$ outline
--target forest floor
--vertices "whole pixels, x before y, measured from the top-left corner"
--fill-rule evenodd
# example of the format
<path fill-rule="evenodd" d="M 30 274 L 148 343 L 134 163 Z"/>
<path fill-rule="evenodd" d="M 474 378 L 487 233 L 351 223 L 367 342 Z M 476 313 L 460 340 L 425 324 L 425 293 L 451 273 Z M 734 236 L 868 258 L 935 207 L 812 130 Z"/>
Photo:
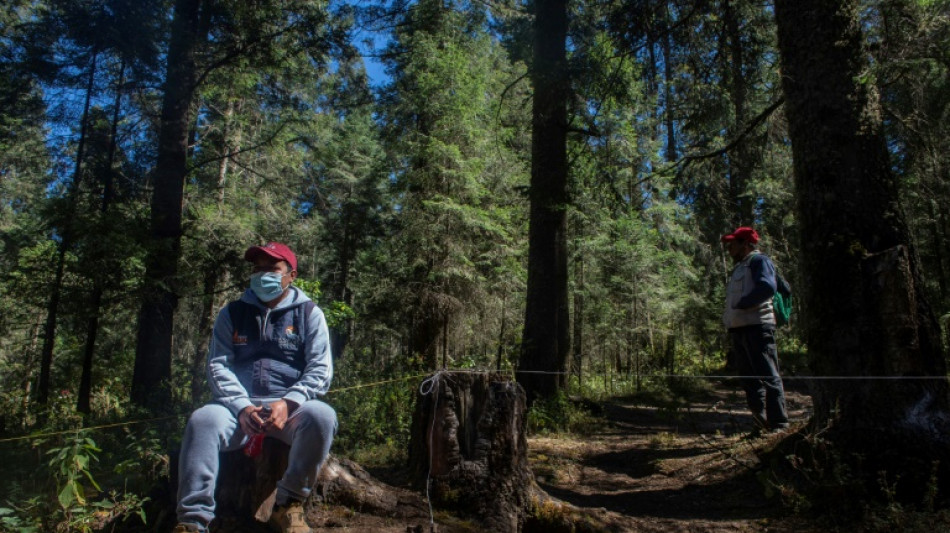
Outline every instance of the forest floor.
<path fill-rule="evenodd" d="M 787 389 L 787 404 L 793 428 L 787 433 L 756 435 L 737 380 L 722 380 L 690 395 L 691 401 L 638 397 L 614 398 L 596 406 L 595 420 L 583 434 L 529 437 L 529 460 L 539 485 L 552 496 L 576 507 L 581 513 L 593 517 L 609 531 L 651 532 L 809 532 L 824 529 L 791 514 L 774 498 L 767 498 L 767 488 L 757 478 L 763 454 L 806 423 L 812 400 L 803 390 Z M 309 517 L 318 532 L 353 531 L 397 532 L 430 531 L 429 516 L 412 519 L 384 519 L 340 508 L 324 507 Z M 480 531 L 477 526 L 437 511 L 434 518 L 436 532 Z M 374 475 L 398 487 L 399 469 L 370 469 Z"/>
<path fill-rule="evenodd" d="M 804 532 L 818 529 L 791 514 L 776 499 L 767 497 L 767 488 L 757 479 L 762 455 L 806 423 L 812 399 L 801 391 L 786 387 L 787 405 L 792 427 L 787 433 L 757 435 L 752 431 L 754 426 L 738 381 L 716 382 L 689 401 L 670 404 L 634 398 L 614 398 L 603 405 L 604 425 L 598 430 L 582 436 L 529 439 L 531 465 L 541 487 L 554 497 L 599 514 L 599 520 L 614 531 L 659 532 Z"/>

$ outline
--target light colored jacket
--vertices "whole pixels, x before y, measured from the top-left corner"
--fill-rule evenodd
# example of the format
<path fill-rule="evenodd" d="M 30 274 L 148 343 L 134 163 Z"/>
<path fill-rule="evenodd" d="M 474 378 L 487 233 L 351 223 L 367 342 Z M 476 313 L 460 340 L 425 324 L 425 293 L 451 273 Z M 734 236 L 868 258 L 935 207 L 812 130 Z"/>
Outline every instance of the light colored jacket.
<path fill-rule="evenodd" d="M 772 300 L 775 290 L 775 269 L 769 258 L 757 251 L 753 251 L 735 265 L 729 282 L 726 289 L 726 303 L 722 318 L 724 326 L 729 329 L 758 324 L 776 325 L 772 304 Z"/>
<path fill-rule="evenodd" d="M 207 367 L 208 377 L 214 399 L 229 408 L 236 416 L 245 408 L 252 405 L 246 385 L 241 382 L 234 370 L 235 357 L 232 320 L 227 305 L 217 314 L 209 351 Z M 333 374 L 333 368 L 327 323 L 323 312 L 318 306 L 310 312 L 307 322 L 304 349 L 305 367 L 298 381 L 283 395 L 283 399 L 292 401 L 298 405 L 327 393 Z M 312 300 L 296 287 L 290 286 L 290 292 L 274 309 L 283 309 L 302 305 Z M 267 309 L 249 288 L 240 300 L 262 309 Z M 267 321 L 269 313 L 265 312 L 263 321 Z"/>

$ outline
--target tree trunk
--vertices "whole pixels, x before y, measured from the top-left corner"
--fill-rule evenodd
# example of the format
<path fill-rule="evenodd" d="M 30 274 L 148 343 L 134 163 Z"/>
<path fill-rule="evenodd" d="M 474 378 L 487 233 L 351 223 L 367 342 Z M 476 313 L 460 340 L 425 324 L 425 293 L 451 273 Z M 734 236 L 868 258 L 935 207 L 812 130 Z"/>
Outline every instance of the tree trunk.
<path fill-rule="evenodd" d="M 508 314 L 506 305 L 507 301 L 507 293 L 503 293 L 500 312 L 501 315 L 496 357 L 496 371 L 501 371 L 504 356 L 506 335 L 507 315 Z"/>
<path fill-rule="evenodd" d="M 415 306 L 416 314 L 413 315 L 410 326 L 409 349 L 410 357 L 414 358 L 419 357 L 424 364 L 424 368 L 428 371 L 438 369 L 438 342 L 441 332 L 440 325 L 441 321 L 436 314 L 436 308 L 438 304 L 434 302 L 434 298 L 429 299 L 419 298 L 420 303 Z"/>
<path fill-rule="evenodd" d="M 97 285 L 94 289 L 89 301 L 91 315 L 88 319 L 81 374 L 80 383 L 77 395 L 77 412 L 89 415 L 91 409 L 92 370 L 99 323 L 99 316 L 102 300 L 102 287 Z"/>
<path fill-rule="evenodd" d="M 276 495 L 276 485 L 286 469 L 288 457 L 289 446 L 278 440 L 265 437 L 260 455 L 252 459 L 248 457 L 240 450 L 221 454 L 219 477 L 216 484 L 216 514 L 220 516 L 230 515 L 245 519 L 252 517 L 265 523 L 270 517 Z"/>
<path fill-rule="evenodd" d="M 44 332 L 44 341 L 40 361 L 41 367 L 37 390 L 39 404 L 44 404 L 48 402 L 59 307 L 65 272 L 66 254 L 72 243 L 72 232 L 73 216 L 76 210 L 76 203 L 82 177 L 81 173 L 85 147 L 89 109 L 93 95 L 98 55 L 92 52 L 83 110 L 80 126 L 80 136 L 78 141 L 77 152 L 72 181 L 67 192 L 67 205 L 69 212 L 63 217 L 60 238 L 58 245 L 57 261 L 54 281 L 47 306 L 47 314 Z"/>
<path fill-rule="evenodd" d="M 199 320 L 190 371 L 191 379 L 191 399 L 193 404 L 200 404 L 204 395 L 207 391 L 208 385 L 204 377 L 208 359 L 209 341 L 213 333 L 213 326 L 215 318 L 215 297 L 220 278 L 225 274 L 214 265 L 207 265 L 205 269 L 205 275 L 203 281 L 203 290 L 201 298 L 201 315 Z"/>
<path fill-rule="evenodd" d="M 741 37 L 739 16 L 733 0 L 723 0 L 722 6 L 728 52 L 724 57 L 728 57 L 728 74 L 730 94 L 733 106 L 734 120 L 732 127 L 731 137 L 736 138 L 744 128 L 747 118 L 747 90 L 744 72 L 744 51 Z M 752 157 L 748 139 L 743 139 L 729 154 L 729 180 L 730 201 L 733 211 L 733 226 L 743 225 L 752 225 L 754 221 L 753 199 L 746 194 L 751 175 Z"/>
<path fill-rule="evenodd" d="M 341 505 L 372 514 L 399 518 L 428 517 L 428 507 L 422 497 L 417 493 L 392 487 L 375 479 L 358 464 L 347 459 L 331 456 L 322 469 L 318 477 L 316 491 L 325 503 Z"/>
<path fill-rule="evenodd" d="M 900 476 L 900 488 L 924 489 L 936 459 L 945 473 L 950 465 L 946 371 L 936 320 L 926 300 L 907 225 L 898 203 L 898 184 L 890 166 L 874 82 L 866 82 L 869 73 L 856 0 L 780 0 L 776 2 L 779 45 L 798 196 L 798 213 L 802 235 L 803 296 L 809 313 L 802 317 L 812 364 L 817 376 L 852 376 L 856 379 L 816 381 L 815 423 L 834 423 L 830 436 L 844 445 L 841 449 L 865 456 L 864 471 L 878 483 L 878 469 Z M 878 376 L 910 379 L 872 379 Z"/>
<path fill-rule="evenodd" d="M 579 385 L 583 387 L 583 365 L 584 347 L 583 343 L 584 323 L 584 306 L 585 302 L 584 291 L 586 290 L 584 272 L 584 258 L 582 254 L 579 254 L 576 260 L 575 278 L 574 311 L 572 320 L 573 328 L 572 342 L 573 346 L 571 361 L 572 374 L 576 376 Z"/>
<path fill-rule="evenodd" d="M 535 532 L 566 531 L 589 532 L 605 531 L 607 526 L 594 517 L 549 496 L 536 485 L 527 464 L 524 418 L 525 396 L 519 385 L 494 374 L 438 373 L 429 393 L 416 404 L 409 461 L 418 482 L 423 484 L 431 467 L 432 483 L 429 495 L 433 504 L 479 513 L 487 531 L 518 531 Z M 289 447 L 276 439 L 264 438 L 262 454 L 251 460 L 240 450 L 223 454 L 216 494 L 218 519 L 212 525 L 212 533 L 258 530 L 249 524 L 253 519 L 266 522 L 272 510 L 276 485 L 286 467 Z M 330 456 L 320 471 L 310 501 L 306 502 L 308 523 L 318 527 L 321 505 L 338 505 L 366 514 L 405 520 L 410 526 L 406 531 L 422 531 L 418 522 L 431 518 L 430 509 L 421 493 L 390 486 L 375 479 L 359 465 L 346 459 Z M 430 457 L 429 442 L 434 452 Z"/>
<path fill-rule="evenodd" d="M 220 264 L 229 262 L 228 255 L 234 253 L 230 248 L 221 250 L 221 243 L 211 243 L 209 251 L 209 259 L 202 269 L 205 273 L 203 277 L 203 288 L 201 298 L 200 316 L 194 342 L 190 367 L 191 385 L 191 399 L 193 404 L 200 404 L 207 391 L 207 384 L 204 378 L 210 339 L 212 335 L 216 308 L 216 297 L 219 286 L 226 286 L 231 274 L 225 269 L 220 269 Z M 227 102 L 224 114 L 216 118 L 222 123 L 221 145 L 216 184 L 217 194 L 216 202 L 219 209 L 224 210 L 230 169 L 230 162 L 234 154 L 240 152 L 241 142 L 240 128 L 234 128 L 235 100 L 229 92 L 225 96 Z M 202 20 L 202 27 L 208 23 Z"/>
<path fill-rule="evenodd" d="M 355 216 L 350 207 L 344 208 L 342 225 L 343 229 L 340 246 L 339 259 L 339 276 L 334 293 L 338 301 L 340 301 L 352 309 L 353 303 L 353 292 L 349 285 L 351 265 L 354 259 L 354 255 L 359 248 L 352 220 Z M 331 353 L 335 359 L 343 358 L 350 335 L 353 321 L 349 318 L 345 318 L 343 322 L 330 330 Z"/>
<path fill-rule="evenodd" d="M 674 80 L 672 50 L 672 31 L 669 26 L 671 21 L 668 4 L 666 4 L 666 12 L 664 17 L 662 42 L 664 67 L 663 98 L 663 115 L 666 133 L 665 158 L 667 162 L 675 162 L 678 157 L 675 129 L 673 100 L 672 91 Z"/>
<path fill-rule="evenodd" d="M 934 199 L 925 201 L 927 212 L 927 229 L 930 234 L 931 253 L 938 283 L 939 296 L 938 307 L 941 302 L 946 302 L 948 298 L 947 276 L 944 266 L 944 251 L 947 240 L 940 232 L 939 217 L 935 204 L 938 202 Z"/>
<path fill-rule="evenodd" d="M 488 374 L 440 372 L 432 376 L 426 383 L 429 387 L 418 400 L 412 423 L 409 464 L 416 484 L 427 491 L 433 505 L 465 511 L 483 520 L 488 531 L 519 532 L 527 519 L 532 502 L 539 492 L 527 461 L 526 418 L 525 393 L 518 383 L 509 381 L 499 374 Z"/>
<path fill-rule="evenodd" d="M 170 399 L 169 383 L 171 371 L 173 321 L 178 299 L 175 288 L 181 246 L 183 193 L 188 147 L 188 133 L 192 103 L 197 81 L 195 53 L 198 42 L 198 27 L 200 19 L 200 0 L 177 0 L 172 25 L 160 129 L 158 153 L 153 184 L 154 188 L 151 203 L 151 242 L 147 253 L 144 294 L 139 313 L 136 353 L 131 392 L 132 402 L 158 412 L 168 408 Z"/>
<path fill-rule="evenodd" d="M 532 77 L 534 88 L 532 119 L 532 160 L 530 194 L 528 278 L 527 284 L 525 322 L 517 379 L 525 388 L 529 404 L 539 397 L 552 397 L 562 388 L 570 346 L 567 275 L 566 216 L 569 200 L 567 178 L 568 164 L 566 155 L 567 103 L 570 91 L 566 55 L 566 40 L 568 21 L 566 0 L 539 0 L 535 5 L 536 12 Z"/>
<path fill-rule="evenodd" d="M 84 352 L 80 385 L 77 397 L 77 411 L 86 414 L 91 412 L 92 371 L 104 288 L 103 273 L 96 270 L 93 274 L 94 280 L 92 293 L 90 297 L 89 311 L 90 315 L 87 321 L 87 333 L 85 341 Z M 104 172 L 103 178 L 103 190 L 100 208 L 100 214 L 103 220 L 109 211 L 114 195 L 114 167 L 118 143 L 118 125 L 121 114 L 121 104 L 122 90 L 126 65 L 122 63 L 119 70 L 119 76 L 116 86 L 113 105 L 113 110 L 107 159 L 108 165 Z"/>

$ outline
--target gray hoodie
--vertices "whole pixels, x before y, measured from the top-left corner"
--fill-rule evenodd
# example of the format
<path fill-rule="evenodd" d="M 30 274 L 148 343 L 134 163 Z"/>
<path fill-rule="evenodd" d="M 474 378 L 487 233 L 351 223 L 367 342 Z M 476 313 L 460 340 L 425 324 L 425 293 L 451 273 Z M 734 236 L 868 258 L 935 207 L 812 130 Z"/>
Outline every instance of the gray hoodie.
<path fill-rule="evenodd" d="M 214 327 L 207 364 L 208 377 L 215 400 L 227 407 L 237 416 L 243 409 L 260 402 L 252 402 L 249 394 L 250 384 L 242 382 L 234 370 L 235 354 L 233 341 L 234 329 L 229 310 L 226 305 L 218 314 Z M 332 381 L 333 369 L 328 330 L 324 314 L 319 307 L 314 307 L 308 318 L 305 329 L 304 350 L 305 365 L 301 375 L 282 397 L 299 405 L 306 401 L 326 394 Z M 249 288 L 243 295 L 240 301 L 254 306 L 264 312 L 262 330 L 266 324 L 271 312 L 296 307 L 312 301 L 307 295 L 291 285 L 289 294 L 272 310 L 268 310 Z"/>

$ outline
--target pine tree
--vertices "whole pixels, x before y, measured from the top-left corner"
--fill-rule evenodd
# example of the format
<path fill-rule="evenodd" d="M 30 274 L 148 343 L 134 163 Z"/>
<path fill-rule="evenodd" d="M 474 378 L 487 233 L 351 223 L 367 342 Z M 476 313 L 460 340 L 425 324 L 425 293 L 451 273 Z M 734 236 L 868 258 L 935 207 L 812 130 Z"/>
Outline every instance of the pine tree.
<path fill-rule="evenodd" d="M 567 212 L 569 204 L 567 147 L 568 113 L 567 108 L 570 95 L 570 79 L 567 63 L 568 4 L 566 0 L 542 0 L 535 3 L 534 46 L 531 74 L 534 89 L 533 100 L 528 277 L 524 331 L 517 378 L 525 388 L 530 403 L 540 398 L 551 398 L 564 386 L 570 348 L 567 255 Z"/>
<path fill-rule="evenodd" d="M 948 401 L 945 362 L 936 322 L 923 290 L 921 268 L 899 200 L 899 184 L 890 164 L 877 89 L 868 79 L 868 64 L 856 1 L 785 0 L 776 3 L 779 42 L 798 194 L 798 212 L 802 228 L 802 265 L 808 280 L 802 292 L 810 310 L 803 318 L 808 336 L 810 359 L 817 376 L 845 376 L 853 379 L 817 382 L 814 423 L 820 427 L 833 421 L 829 438 L 865 466 L 868 484 L 878 485 L 881 472 L 896 483 L 902 496 L 917 494 L 932 474 L 934 462 L 939 462 L 941 477 L 946 477 Z M 907 377 L 899 380 L 879 380 L 880 376 Z"/>
<path fill-rule="evenodd" d="M 513 77 L 500 49 L 487 32 L 487 18 L 482 8 L 426 1 L 411 8 L 387 55 L 392 58 L 393 83 L 384 95 L 387 138 L 393 167 L 399 213 L 388 264 L 391 287 L 384 293 L 406 322 L 409 355 L 431 370 L 448 361 L 451 338 L 455 353 L 464 351 L 467 343 L 483 347 L 493 344 L 495 321 L 482 321 L 489 308 L 497 308 L 505 287 L 491 288 L 489 282 L 512 275 L 510 243 L 516 238 L 512 231 L 512 184 L 519 176 L 505 141 L 508 134 L 495 118 L 501 115 L 496 100 Z"/>

